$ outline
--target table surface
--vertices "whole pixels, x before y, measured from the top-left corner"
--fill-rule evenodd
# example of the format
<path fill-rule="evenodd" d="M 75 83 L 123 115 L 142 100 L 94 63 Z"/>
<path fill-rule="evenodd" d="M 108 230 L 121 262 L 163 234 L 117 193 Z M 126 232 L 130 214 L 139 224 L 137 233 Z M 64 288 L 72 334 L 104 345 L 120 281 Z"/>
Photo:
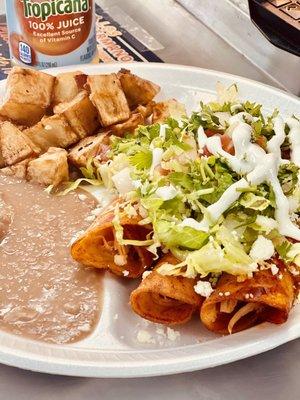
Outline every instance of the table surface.
<path fill-rule="evenodd" d="M 224 366 L 197 372 L 163 377 L 136 379 L 92 379 L 55 376 L 35 373 L 5 366 L 0 366 L 0 400 L 53 400 L 76 400 L 101 398 L 107 400 L 123 399 L 127 400 L 159 398 L 163 400 L 171 398 L 175 400 L 184 398 L 194 400 L 246 400 L 250 399 L 295 400 L 299 398 L 300 382 L 298 375 L 300 368 L 300 339 L 266 353 Z M 205 26 L 188 14 L 171 0 L 100 0 L 100 5 L 107 7 L 117 6 L 121 8 L 135 21 L 164 46 L 157 54 L 167 62 L 205 67 L 241 75 L 266 83 L 276 85 L 271 79 Z M 0 12 L 4 11 L 4 1 L 0 0 Z"/>

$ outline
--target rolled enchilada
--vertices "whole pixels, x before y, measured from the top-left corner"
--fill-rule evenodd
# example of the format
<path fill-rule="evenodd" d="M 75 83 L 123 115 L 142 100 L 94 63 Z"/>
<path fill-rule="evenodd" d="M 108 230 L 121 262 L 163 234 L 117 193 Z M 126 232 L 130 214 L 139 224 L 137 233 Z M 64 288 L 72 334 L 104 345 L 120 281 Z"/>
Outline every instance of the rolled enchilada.
<path fill-rule="evenodd" d="M 139 277 L 152 263 L 154 256 L 144 246 L 120 244 L 116 236 L 116 232 L 113 221 L 115 216 L 113 208 L 109 208 L 103 212 L 83 235 L 72 244 L 71 249 L 71 254 L 74 259 L 84 265 L 103 269 L 107 269 L 118 275 L 133 278 Z M 123 236 L 124 240 L 133 241 L 135 240 L 140 241 L 146 240 L 147 235 L 151 232 L 151 227 L 138 225 L 142 218 L 138 216 L 130 217 L 123 215 L 118 223 L 123 229 Z"/>
<path fill-rule="evenodd" d="M 280 324 L 286 321 L 295 298 L 295 290 L 292 276 L 281 261 L 276 260 L 276 263 L 279 268 L 279 274 L 273 275 L 270 269 L 263 270 L 256 272 L 252 278 L 239 282 L 236 277 L 225 273 L 221 277 L 214 292 L 204 302 L 200 311 L 200 317 L 202 322 L 209 330 L 223 334 L 241 331 L 263 322 L 269 322 Z"/>
<path fill-rule="evenodd" d="M 94 159 L 92 174 L 125 203 L 129 218 L 118 214 L 102 216 L 85 235 L 76 242 L 72 249 L 73 257 L 84 264 L 109 269 L 120 275 L 140 276 L 145 268 L 152 267 L 152 256 L 147 249 L 159 256 L 166 253 L 131 296 L 131 306 L 136 313 L 149 320 L 167 324 L 179 324 L 188 321 L 195 310 L 201 309 L 201 320 L 208 329 L 221 333 L 237 332 L 265 321 L 281 323 L 286 320 L 294 301 L 298 285 L 291 269 L 293 263 L 300 267 L 300 246 L 289 240 L 300 241 L 300 203 L 299 160 L 296 147 L 300 129 L 300 120 L 296 117 L 284 119 L 276 112 L 265 118 L 258 103 L 239 102 L 235 85 L 227 89 L 219 88 L 221 102 L 201 103 L 201 109 L 189 117 L 180 114 L 178 119 L 164 118 L 160 121 L 151 120 L 156 123 L 137 127 L 133 132 L 119 136 L 111 135 L 105 157 Z M 136 215 L 137 210 L 143 217 L 142 222 Z M 119 219 L 119 226 L 115 224 L 116 215 Z M 86 167 L 82 172 L 91 170 Z M 120 225 L 123 233 L 120 237 Z"/>
<path fill-rule="evenodd" d="M 155 269 L 147 276 L 143 280 L 137 289 L 132 292 L 130 299 L 131 306 L 134 312 L 146 319 L 157 323 L 166 324 L 182 324 L 190 320 L 192 315 L 200 306 L 202 302 L 202 298 L 194 292 L 195 280 L 179 276 L 168 276 L 159 274 Z M 156 269 L 164 263 L 177 264 L 178 260 L 170 254 L 166 254 L 156 265 Z"/>

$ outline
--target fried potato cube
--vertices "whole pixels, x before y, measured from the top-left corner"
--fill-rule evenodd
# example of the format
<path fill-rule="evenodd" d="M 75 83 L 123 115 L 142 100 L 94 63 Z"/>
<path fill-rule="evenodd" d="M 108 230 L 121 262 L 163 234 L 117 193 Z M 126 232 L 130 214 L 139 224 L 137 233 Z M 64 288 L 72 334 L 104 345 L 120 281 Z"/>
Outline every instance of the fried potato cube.
<path fill-rule="evenodd" d="M 90 75 L 87 79 L 87 85 L 90 91 L 90 98 L 97 109 L 99 114 L 99 119 L 102 126 L 106 127 L 123 121 L 129 118 L 130 112 L 128 104 L 119 79 L 115 73 L 107 75 Z"/>
<path fill-rule="evenodd" d="M 14 176 L 17 178 L 22 179 L 26 179 L 27 177 L 27 170 L 29 162 L 33 160 L 35 158 L 28 158 L 14 165 L 0 169 L 0 173 L 7 176 Z"/>
<path fill-rule="evenodd" d="M 50 117 L 44 117 L 39 123 L 32 127 L 25 130 L 24 133 L 37 147 L 39 147 L 41 153 L 45 152 L 51 147 L 60 147 L 65 148 L 77 142 L 78 138 L 76 134 L 70 126 L 66 118 L 62 115 L 55 115 Z"/>
<path fill-rule="evenodd" d="M 175 119 L 179 119 L 183 116 L 187 116 L 186 110 L 184 104 L 181 103 L 174 99 L 169 99 L 171 100 L 163 101 L 165 102 L 156 103 L 153 108 L 153 113 L 152 122 L 155 123 L 160 123 L 165 122 L 167 118 L 171 117 Z"/>
<path fill-rule="evenodd" d="M 96 136 L 91 136 L 83 139 L 75 146 L 70 150 L 68 158 L 70 162 L 74 165 L 79 168 L 81 167 L 85 167 L 88 161 L 92 157 L 97 157 L 101 161 L 107 161 L 107 153 L 110 149 L 109 144 L 109 139 L 106 134 L 101 134 Z"/>
<path fill-rule="evenodd" d="M 13 165 L 35 154 L 34 147 L 24 133 L 11 123 L 7 121 L 0 125 L 0 167 Z"/>
<path fill-rule="evenodd" d="M 89 135 L 92 135 L 99 126 L 98 114 L 97 110 L 89 98 L 89 94 L 85 91 L 81 91 L 76 95 L 74 99 L 69 102 L 62 103 L 58 105 L 53 109 L 56 114 L 60 114 L 64 116 L 79 138 L 83 138 Z"/>
<path fill-rule="evenodd" d="M 56 76 L 53 91 L 52 101 L 53 107 L 61 103 L 68 102 L 75 98 L 82 89 L 86 81 L 87 76 L 80 71 L 75 71 L 73 72 L 69 72 L 61 73 Z"/>
<path fill-rule="evenodd" d="M 136 112 L 131 114 L 130 118 L 126 121 L 108 127 L 103 131 L 106 133 L 112 134 L 118 136 L 123 136 L 127 133 L 131 133 L 140 125 L 144 124 L 145 120 L 145 118 L 140 112 Z"/>
<path fill-rule="evenodd" d="M 154 107 L 156 103 L 153 101 L 152 101 L 145 105 L 140 105 L 136 107 L 133 111 L 133 113 L 138 113 L 142 114 L 145 119 L 146 119 L 152 115 L 153 111 L 153 107 Z"/>
<path fill-rule="evenodd" d="M 61 183 L 69 180 L 69 174 L 67 156 L 67 151 L 60 148 L 50 147 L 47 152 L 42 155 L 38 158 L 31 161 L 29 163 L 27 171 L 27 179 L 30 181 L 41 184 L 47 186 L 52 185 L 57 186 Z"/>
<path fill-rule="evenodd" d="M 160 91 L 160 87 L 148 80 L 143 79 L 133 74 L 129 70 L 121 69 L 118 74 L 121 84 L 131 110 L 139 105 L 145 105 L 151 101 Z"/>
<path fill-rule="evenodd" d="M 54 82 L 54 77 L 48 74 L 35 70 L 18 67 L 14 67 L 10 73 L 7 80 L 6 91 L 2 104 L 0 107 L 0 115 L 9 119 L 21 125 L 31 126 L 38 122 L 42 118 L 50 104 Z"/>

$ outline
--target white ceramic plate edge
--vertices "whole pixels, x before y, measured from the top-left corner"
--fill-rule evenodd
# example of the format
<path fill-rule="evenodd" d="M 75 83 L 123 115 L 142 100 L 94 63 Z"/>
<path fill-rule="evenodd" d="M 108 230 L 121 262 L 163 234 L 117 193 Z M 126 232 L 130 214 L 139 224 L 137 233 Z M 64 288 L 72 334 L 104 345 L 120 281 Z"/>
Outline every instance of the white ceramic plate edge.
<path fill-rule="evenodd" d="M 66 375 L 93 377 L 135 377 L 165 375 L 209 368 L 241 359 L 270 350 L 282 344 L 300 337 L 300 310 L 298 306 L 293 312 L 288 322 L 281 326 L 276 326 L 267 324 L 229 337 L 220 338 L 197 345 L 187 346 L 183 349 L 143 350 L 139 352 L 121 351 L 118 354 L 112 350 L 96 350 L 62 346 L 46 345 L 0 332 L 0 362 L 5 364 L 35 371 Z M 266 98 L 278 95 L 281 104 L 290 111 L 295 112 L 300 109 L 297 98 L 273 87 L 244 78 L 224 73 L 185 66 L 162 64 L 112 64 L 71 66 L 49 71 L 50 72 L 57 73 L 68 70 L 82 70 L 90 73 L 115 71 L 120 68 L 128 68 L 141 74 L 161 74 L 165 76 L 183 73 L 201 76 L 215 82 L 219 80 L 232 83 L 236 82 L 247 89 L 264 93 Z M 0 90 L 5 83 L 1 82 Z M 69 350 L 73 352 L 69 358 Z M 260 98 L 255 99 L 260 103 Z M 271 100 L 269 106 L 273 106 Z M 39 349 L 44 349 L 40 353 Z"/>
<path fill-rule="evenodd" d="M 216 343 L 216 348 L 213 350 L 210 343 L 200 349 L 205 352 L 204 356 L 195 355 L 181 356 L 177 360 L 173 358 L 169 359 L 160 358 L 156 360 L 142 360 L 127 362 L 123 362 L 119 359 L 114 361 L 103 360 L 102 362 L 94 361 L 85 362 L 72 360 L 72 364 L 66 363 L 66 360 L 60 359 L 53 360 L 51 356 L 42 355 L 33 357 L 32 354 L 16 350 L 15 352 L 8 352 L 0 344 L 0 362 L 7 365 L 37 372 L 42 372 L 52 374 L 86 377 L 117 378 L 124 378 L 145 377 L 167 375 L 188 372 L 210 368 L 240 360 L 271 350 L 283 344 L 295 339 L 299 338 L 300 326 L 300 320 L 290 330 L 283 329 L 279 335 L 275 330 L 272 335 L 265 331 L 254 332 L 255 328 L 247 331 L 247 334 L 253 334 L 253 341 L 246 345 L 240 342 L 244 333 L 236 334 L 234 338 L 224 337 L 224 342 L 221 346 Z M 267 334 L 263 339 L 260 334 Z M 230 343 L 226 343 L 228 338 L 230 339 Z M 171 351 L 173 354 L 176 349 Z"/>

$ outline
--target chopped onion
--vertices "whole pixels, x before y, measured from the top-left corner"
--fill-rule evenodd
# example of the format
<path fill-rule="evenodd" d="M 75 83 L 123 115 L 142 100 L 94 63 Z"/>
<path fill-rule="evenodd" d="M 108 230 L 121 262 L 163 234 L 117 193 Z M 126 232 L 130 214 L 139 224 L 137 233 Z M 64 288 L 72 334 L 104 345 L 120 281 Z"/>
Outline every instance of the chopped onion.
<path fill-rule="evenodd" d="M 156 195 L 158 195 L 162 200 L 167 201 L 172 199 L 176 197 L 178 193 L 176 189 L 171 185 L 169 186 L 165 186 L 159 187 L 156 191 Z"/>
<path fill-rule="evenodd" d="M 131 168 L 127 167 L 122 170 L 114 175 L 112 179 L 116 188 L 120 195 L 121 194 L 125 194 L 129 192 L 134 190 L 135 188 L 133 184 L 132 180 L 130 176 L 130 169 Z"/>
<path fill-rule="evenodd" d="M 152 176 L 156 167 L 160 165 L 162 158 L 164 152 L 162 148 L 154 148 L 152 151 L 152 164 L 149 173 L 150 176 Z"/>
<path fill-rule="evenodd" d="M 257 303 L 248 303 L 236 312 L 229 322 L 228 326 L 228 330 L 231 335 L 234 326 L 241 318 L 250 313 L 261 308 L 261 305 Z"/>
<path fill-rule="evenodd" d="M 114 258 L 114 263 L 119 266 L 123 266 L 127 264 L 127 257 L 123 255 L 115 255 Z"/>

